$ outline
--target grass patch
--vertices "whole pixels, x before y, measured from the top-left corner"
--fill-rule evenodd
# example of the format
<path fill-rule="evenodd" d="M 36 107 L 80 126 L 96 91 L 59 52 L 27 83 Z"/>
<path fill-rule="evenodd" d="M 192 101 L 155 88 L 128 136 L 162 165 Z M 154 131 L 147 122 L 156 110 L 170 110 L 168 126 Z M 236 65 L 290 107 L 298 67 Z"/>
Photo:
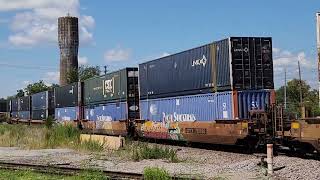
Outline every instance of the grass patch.
<path fill-rule="evenodd" d="M 18 147 L 28 149 L 33 149 L 56 148 L 69 148 L 86 151 L 101 152 L 103 149 L 103 145 L 99 144 L 100 143 L 94 141 L 80 142 L 80 130 L 70 125 L 65 125 L 55 124 L 52 126 L 30 126 L 18 124 L 14 125 L 0 124 L 0 146 L 5 147 Z"/>
<path fill-rule="evenodd" d="M 33 179 L 50 180 L 105 180 L 109 179 L 108 177 L 104 175 L 101 171 L 93 170 L 84 171 L 82 172 L 78 175 L 70 176 L 56 175 L 48 174 L 38 173 L 31 171 L 23 171 L 17 170 L 19 171 L 9 170 L 4 170 L 0 169 L 0 179 L 8 180 L 6 179 L 15 180 Z"/>
<path fill-rule="evenodd" d="M 79 149 L 83 151 L 96 152 L 102 152 L 104 149 L 104 145 L 96 141 L 88 140 L 89 141 L 85 141 L 81 142 L 80 147 L 79 145 Z"/>
<path fill-rule="evenodd" d="M 64 125 L 57 125 L 53 127 L 48 129 L 47 127 L 46 130 L 45 137 L 46 147 L 52 148 L 61 147 L 77 147 L 80 143 L 80 131 L 76 128 L 70 125 L 62 126 Z"/>
<path fill-rule="evenodd" d="M 165 169 L 156 167 L 148 167 L 144 169 L 143 178 L 146 180 L 171 180 L 171 178 L 169 174 Z"/>
<path fill-rule="evenodd" d="M 139 143 L 131 143 L 133 144 L 127 146 L 127 151 L 129 151 L 131 155 L 131 159 L 132 159 L 135 161 L 139 161 L 145 159 L 166 159 L 174 163 L 180 162 L 180 161 L 177 156 L 177 151 L 174 149 L 170 148 L 166 146 L 154 145 L 149 145 L 146 143 L 141 143 L 137 142 Z"/>

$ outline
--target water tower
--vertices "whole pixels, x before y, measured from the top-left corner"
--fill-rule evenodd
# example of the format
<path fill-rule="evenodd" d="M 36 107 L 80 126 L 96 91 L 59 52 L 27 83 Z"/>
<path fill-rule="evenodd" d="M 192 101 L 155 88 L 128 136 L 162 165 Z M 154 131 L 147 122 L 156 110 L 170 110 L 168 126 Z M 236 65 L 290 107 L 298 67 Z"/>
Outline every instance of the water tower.
<path fill-rule="evenodd" d="M 62 17 L 58 18 L 58 40 L 60 51 L 60 85 L 63 86 L 67 84 L 68 84 L 67 79 L 68 73 L 72 70 L 77 70 L 78 68 L 78 55 L 79 39 L 78 22 L 78 18 L 76 17 L 72 17 L 68 14 L 66 17 Z"/>

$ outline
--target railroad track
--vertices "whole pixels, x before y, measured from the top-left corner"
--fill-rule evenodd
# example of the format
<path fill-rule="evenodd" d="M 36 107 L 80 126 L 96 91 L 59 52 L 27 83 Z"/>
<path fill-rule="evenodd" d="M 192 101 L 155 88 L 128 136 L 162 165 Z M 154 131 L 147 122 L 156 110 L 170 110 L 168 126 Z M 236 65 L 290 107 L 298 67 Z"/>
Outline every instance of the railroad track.
<path fill-rule="evenodd" d="M 65 175 L 73 175 L 77 174 L 81 172 L 91 170 L 89 169 L 80 168 L 74 167 L 67 167 L 66 164 L 45 165 L 37 164 L 22 163 L 8 162 L 0 162 L 0 169 L 13 170 L 30 170 L 36 172 L 48 174 Z M 114 171 L 101 170 L 105 175 L 111 179 L 119 180 L 120 179 L 141 180 L 143 179 L 143 174 L 137 173 L 124 172 Z M 185 177 L 172 176 L 171 179 L 174 180 L 193 180 L 193 178 Z"/>
<path fill-rule="evenodd" d="M 88 170 L 88 169 L 77 168 L 75 167 L 70 167 L 55 165 L 42 165 L 38 164 L 18 163 L 0 162 L 0 169 L 15 170 L 31 170 L 36 172 L 49 174 L 68 175 L 72 175 Z M 102 170 L 103 173 L 107 176 L 112 179 L 143 179 L 143 174 L 135 173 L 124 172 L 110 171 Z"/>

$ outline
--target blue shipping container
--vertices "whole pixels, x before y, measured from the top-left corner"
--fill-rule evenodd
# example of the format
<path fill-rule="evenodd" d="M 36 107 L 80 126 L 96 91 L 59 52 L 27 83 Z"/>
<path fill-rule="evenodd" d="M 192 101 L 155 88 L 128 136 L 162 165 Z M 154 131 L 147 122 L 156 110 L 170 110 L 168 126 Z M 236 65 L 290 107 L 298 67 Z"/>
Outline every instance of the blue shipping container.
<path fill-rule="evenodd" d="M 18 112 L 17 111 L 13 111 L 12 113 L 11 111 L 11 117 L 14 118 L 18 118 Z"/>
<path fill-rule="evenodd" d="M 30 111 L 19 111 L 18 114 L 18 118 L 20 119 L 29 120 L 31 118 L 30 113 Z"/>
<path fill-rule="evenodd" d="M 226 120 L 239 119 L 243 119 L 248 118 L 248 114 L 250 110 L 255 109 L 265 109 L 270 102 L 270 91 L 266 90 L 259 90 L 255 91 L 242 91 L 237 93 L 237 104 L 234 104 L 233 93 L 232 91 L 204 94 L 177 97 L 169 98 L 140 100 L 141 119 L 145 119 L 160 122 L 164 122 L 199 121 Z M 235 113 L 238 109 L 239 116 Z"/>
<path fill-rule="evenodd" d="M 90 107 L 86 107 L 85 109 L 84 116 L 85 114 L 85 119 L 95 121 L 114 121 L 123 120 L 127 119 L 127 103 L 125 102 L 120 102 L 116 103 L 111 103 L 100 105 L 98 105 Z"/>
<path fill-rule="evenodd" d="M 77 115 L 78 107 L 67 107 L 65 108 L 56 108 L 55 111 L 55 119 L 59 121 L 68 121 L 77 120 Z"/>

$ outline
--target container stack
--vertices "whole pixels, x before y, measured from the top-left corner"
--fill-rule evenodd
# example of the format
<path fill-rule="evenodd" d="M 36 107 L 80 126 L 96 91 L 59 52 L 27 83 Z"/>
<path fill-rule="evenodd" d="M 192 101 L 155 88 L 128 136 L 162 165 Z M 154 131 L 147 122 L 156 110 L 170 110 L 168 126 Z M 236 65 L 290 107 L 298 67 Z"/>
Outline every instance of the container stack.
<path fill-rule="evenodd" d="M 114 131 L 126 131 L 126 123 L 120 123 L 120 121 L 124 121 L 128 119 L 134 119 L 139 117 L 139 110 L 138 106 L 139 102 L 138 83 L 138 68 L 126 68 L 121 70 L 110 73 L 102 76 L 89 79 L 84 81 L 84 104 L 85 108 L 84 113 L 84 118 L 89 121 L 89 124 L 94 124 L 96 130 L 112 134 L 118 134 Z M 116 126 L 117 123 L 117 127 L 111 127 Z"/>
<path fill-rule="evenodd" d="M 54 105 L 53 92 L 51 91 L 45 91 L 43 92 L 37 93 L 32 95 L 32 120 L 46 120 L 49 116 L 53 116 L 54 112 Z"/>
<path fill-rule="evenodd" d="M 203 121 L 222 120 L 244 119 L 248 118 L 249 110 L 264 110 L 268 105 L 274 101 L 273 63 L 272 56 L 272 40 L 268 37 L 230 37 L 230 38 L 215 42 L 179 53 L 144 63 L 139 65 L 139 70 L 141 119 L 163 122 Z"/>
<path fill-rule="evenodd" d="M 31 118 L 31 112 L 30 114 L 31 108 L 31 96 L 26 96 L 18 98 L 18 118 L 22 120 L 30 120 Z"/>
<path fill-rule="evenodd" d="M 78 100 L 79 84 L 77 83 L 73 83 L 62 87 L 59 87 L 55 88 L 54 96 L 55 102 L 55 119 L 58 121 L 62 122 L 78 120 L 79 118 L 78 111 L 79 107 L 78 106 Z"/>

